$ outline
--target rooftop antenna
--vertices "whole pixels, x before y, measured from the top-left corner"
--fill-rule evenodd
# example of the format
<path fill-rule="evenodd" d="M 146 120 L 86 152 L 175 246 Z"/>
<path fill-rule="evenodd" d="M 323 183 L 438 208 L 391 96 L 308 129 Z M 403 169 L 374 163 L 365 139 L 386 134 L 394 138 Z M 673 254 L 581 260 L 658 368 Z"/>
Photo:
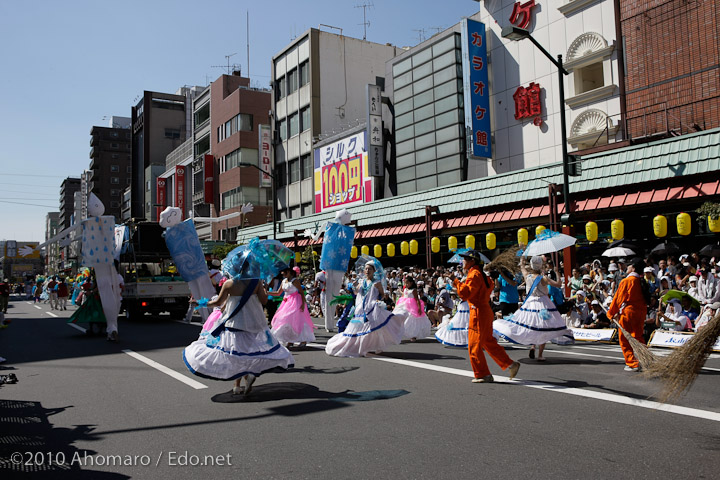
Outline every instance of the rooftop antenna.
<path fill-rule="evenodd" d="M 250 77 L 250 55 L 249 34 L 249 10 L 246 10 L 246 36 L 247 58 L 247 74 L 248 80 Z"/>
<path fill-rule="evenodd" d="M 227 66 L 210 66 L 213 68 L 227 68 L 227 75 L 231 75 L 232 73 L 232 69 L 236 66 L 230 64 L 230 58 L 238 53 L 234 53 L 229 55 L 225 55 L 225 57 L 227 61 Z"/>
<path fill-rule="evenodd" d="M 426 40 L 425 35 L 425 29 L 423 28 L 419 29 L 413 29 L 413 31 L 418 32 L 419 42 L 421 43 L 425 41 Z"/>
<path fill-rule="evenodd" d="M 364 3 L 360 5 L 356 5 L 354 8 L 362 8 L 363 10 L 363 23 L 360 25 L 363 25 L 363 40 L 366 40 L 366 31 L 369 26 L 370 26 L 370 22 L 366 20 L 366 10 L 375 6 L 371 3 Z"/>

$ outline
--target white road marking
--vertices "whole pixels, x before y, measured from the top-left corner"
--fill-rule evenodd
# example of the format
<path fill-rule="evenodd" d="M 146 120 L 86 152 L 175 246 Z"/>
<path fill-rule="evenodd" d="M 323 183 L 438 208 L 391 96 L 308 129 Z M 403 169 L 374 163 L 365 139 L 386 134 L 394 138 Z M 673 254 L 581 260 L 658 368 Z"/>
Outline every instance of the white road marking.
<path fill-rule="evenodd" d="M 153 368 L 154 368 L 178 380 L 195 389 L 201 389 L 208 388 L 207 386 L 195 380 L 177 372 L 159 363 L 133 351 L 128 349 L 125 349 L 121 351 Z"/>
<path fill-rule="evenodd" d="M 529 381 L 519 379 L 511 380 L 507 377 L 498 376 L 494 375 L 495 382 L 514 384 L 531 388 L 579 396 L 655 410 L 720 422 L 720 413 L 716 412 L 691 408 L 645 400 L 631 398 L 619 395 L 577 388 L 559 386 L 541 382 Z M 474 375 L 472 371 L 433 365 L 419 362 L 376 356 L 370 358 L 380 361 L 457 375 L 472 378 Z"/>
<path fill-rule="evenodd" d="M 59 316 L 51 312 L 45 312 L 49 315 L 53 317 L 57 317 L 56 318 Z"/>
<path fill-rule="evenodd" d="M 29 305 L 33 305 L 34 302 L 26 301 L 25 303 Z"/>
<path fill-rule="evenodd" d="M 84 328 L 77 325 L 73 323 L 68 323 L 67 325 L 80 331 L 83 333 L 87 333 L 87 330 Z"/>
<path fill-rule="evenodd" d="M 33 306 L 37 309 L 42 309 L 40 306 L 36 305 Z"/>

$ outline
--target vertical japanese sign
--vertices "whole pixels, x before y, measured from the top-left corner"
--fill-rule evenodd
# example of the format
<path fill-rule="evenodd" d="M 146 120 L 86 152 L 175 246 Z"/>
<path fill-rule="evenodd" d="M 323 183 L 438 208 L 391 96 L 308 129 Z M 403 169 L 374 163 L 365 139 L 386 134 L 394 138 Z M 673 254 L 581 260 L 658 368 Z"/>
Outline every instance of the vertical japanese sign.
<path fill-rule="evenodd" d="M 166 205 L 167 197 L 167 182 L 166 178 L 161 177 L 157 177 L 156 182 L 156 202 L 159 206 L 155 209 L 158 217 Z"/>
<path fill-rule="evenodd" d="M 488 70 L 485 26 L 483 23 L 464 18 L 462 31 L 463 67 L 466 126 L 471 130 L 472 136 L 471 140 L 472 148 L 468 153 L 475 157 L 492 158 L 489 90 L 488 86 L 489 80 Z"/>
<path fill-rule="evenodd" d="M 176 166 L 175 191 L 175 206 L 181 209 L 182 215 L 182 219 L 184 219 L 185 213 L 185 166 L 180 166 Z"/>
<path fill-rule="evenodd" d="M 260 175 L 260 187 L 265 188 L 270 188 L 272 185 L 272 172 L 271 129 L 270 125 L 259 125 L 259 156 L 261 172 Z"/>
<path fill-rule="evenodd" d="M 364 131 L 314 150 L 314 157 L 315 213 L 320 213 L 325 210 L 348 206 L 359 203 L 372 201 L 372 179 L 368 170 L 368 155 L 365 148 L 366 134 Z"/>
<path fill-rule="evenodd" d="M 214 157 L 210 154 L 206 154 L 204 157 L 203 174 L 204 182 L 203 187 L 204 199 L 204 203 L 211 204 L 213 203 L 214 193 Z"/>
<path fill-rule="evenodd" d="M 367 129 L 368 141 L 368 162 L 369 170 L 368 174 L 372 176 L 382 176 L 384 171 L 383 135 L 382 126 L 382 103 L 381 90 L 379 86 L 368 84 L 367 87 L 368 112 Z"/>

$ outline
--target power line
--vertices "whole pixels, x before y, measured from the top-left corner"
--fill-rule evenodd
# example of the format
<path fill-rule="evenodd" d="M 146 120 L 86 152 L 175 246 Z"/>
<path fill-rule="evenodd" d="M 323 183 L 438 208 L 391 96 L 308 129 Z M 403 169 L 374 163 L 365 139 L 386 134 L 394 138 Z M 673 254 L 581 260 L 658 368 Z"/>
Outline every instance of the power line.
<path fill-rule="evenodd" d="M 42 177 L 63 178 L 67 178 L 67 176 L 57 175 L 40 175 L 33 173 L 21 174 L 1 173 L 0 174 L 0 175 L 9 176 L 25 176 Z"/>
<path fill-rule="evenodd" d="M 29 206 L 33 206 L 47 208 L 56 209 L 59 207 L 56 205 L 52 206 L 35 204 L 26 203 L 9 201 L 5 200 L 0 200 L 0 203 L 6 203 L 22 205 Z"/>
<path fill-rule="evenodd" d="M 27 186 L 39 188 L 58 188 L 59 190 L 60 186 L 58 185 L 51 185 L 53 186 L 47 185 L 27 184 L 19 184 L 12 182 L 0 182 L 0 185 L 4 185 L 23 186 Z"/>
<path fill-rule="evenodd" d="M 21 193 L 26 194 L 31 193 L 34 195 L 40 195 L 47 196 L 58 197 L 58 193 L 50 193 L 30 192 L 25 191 L 11 190 L 3 189 L 3 193 L 8 193 L 6 192 L 15 193 Z"/>

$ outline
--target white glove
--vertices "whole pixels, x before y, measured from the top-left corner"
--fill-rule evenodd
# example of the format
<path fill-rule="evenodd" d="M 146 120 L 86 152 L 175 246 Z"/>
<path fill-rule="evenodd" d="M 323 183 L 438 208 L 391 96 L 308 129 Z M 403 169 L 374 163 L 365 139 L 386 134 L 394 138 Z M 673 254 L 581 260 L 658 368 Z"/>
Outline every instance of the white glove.
<path fill-rule="evenodd" d="M 241 207 L 241 214 L 244 214 L 253 212 L 254 208 L 254 207 L 251 203 L 247 203 Z"/>
<path fill-rule="evenodd" d="M 312 230 L 308 229 L 306 229 L 305 231 L 304 229 L 303 236 L 305 236 L 307 238 L 312 238 L 314 237 L 314 233 Z"/>
<path fill-rule="evenodd" d="M 19 251 L 20 256 L 25 257 L 33 254 L 33 253 L 35 249 L 31 246 L 25 245 L 20 248 Z"/>

